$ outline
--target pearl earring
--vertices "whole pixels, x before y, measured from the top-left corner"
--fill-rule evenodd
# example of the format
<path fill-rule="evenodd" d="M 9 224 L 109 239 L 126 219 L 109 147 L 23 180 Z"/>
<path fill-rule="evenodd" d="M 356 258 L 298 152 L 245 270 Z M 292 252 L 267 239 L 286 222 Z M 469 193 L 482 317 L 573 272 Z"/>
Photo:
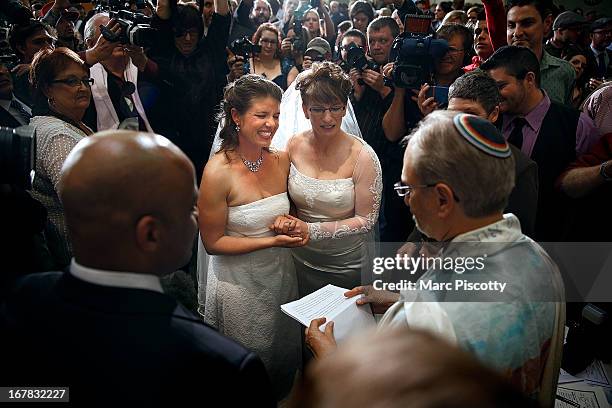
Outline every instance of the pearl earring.
<path fill-rule="evenodd" d="M 237 124 L 235 127 L 236 132 L 239 133 L 240 132 L 240 128 Z"/>

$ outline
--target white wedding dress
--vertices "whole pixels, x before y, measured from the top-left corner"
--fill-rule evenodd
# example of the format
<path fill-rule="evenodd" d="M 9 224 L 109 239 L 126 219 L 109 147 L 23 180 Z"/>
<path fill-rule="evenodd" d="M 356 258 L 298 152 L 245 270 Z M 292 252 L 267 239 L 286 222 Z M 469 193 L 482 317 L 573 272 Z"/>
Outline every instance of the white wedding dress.
<path fill-rule="evenodd" d="M 299 285 L 300 298 L 326 285 L 331 284 L 349 289 L 369 282 L 371 275 L 370 259 L 374 254 L 374 235 L 380 207 L 382 187 L 382 174 L 379 160 L 371 147 L 360 138 L 355 138 L 363 144 L 351 177 L 344 179 L 323 180 L 310 177 L 300 172 L 294 163 L 291 164 L 287 190 L 297 210 L 297 217 L 308 224 L 310 240 L 306 246 L 293 249 Z"/>
<path fill-rule="evenodd" d="M 265 364 L 279 399 L 287 395 L 293 383 L 296 371 L 301 363 L 301 336 L 299 323 L 283 314 L 280 309 L 280 305 L 297 299 L 297 285 L 294 264 L 289 248 L 272 247 L 241 255 L 224 256 L 224 255 L 209 256 L 205 298 L 205 307 L 203 313 L 205 322 L 217 328 L 219 332 L 237 341 L 258 354 Z M 226 235 L 241 237 L 261 237 L 275 235 L 268 228 L 278 216 L 289 213 L 289 200 L 285 192 L 250 203 L 228 208 Z"/>

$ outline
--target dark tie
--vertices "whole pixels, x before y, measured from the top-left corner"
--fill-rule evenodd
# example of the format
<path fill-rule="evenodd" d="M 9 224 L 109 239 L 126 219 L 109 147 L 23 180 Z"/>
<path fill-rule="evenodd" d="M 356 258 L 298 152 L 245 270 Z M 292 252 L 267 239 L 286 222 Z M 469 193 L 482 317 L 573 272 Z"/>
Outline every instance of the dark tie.
<path fill-rule="evenodd" d="M 14 109 L 19 113 L 20 117 L 24 120 L 26 125 L 29 124 L 30 119 L 31 117 L 19 102 L 18 103 L 15 99 L 11 99 L 10 107 Z"/>
<path fill-rule="evenodd" d="M 604 78 L 606 74 L 605 54 L 605 50 L 604 52 L 600 53 L 597 58 L 598 62 L 598 68 L 599 78 Z"/>
<path fill-rule="evenodd" d="M 507 141 L 515 146 L 520 150 L 523 144 L 523 128 L 528 122 L 522 117 L 518 117 L 513 120 L 514 127 Z"/>

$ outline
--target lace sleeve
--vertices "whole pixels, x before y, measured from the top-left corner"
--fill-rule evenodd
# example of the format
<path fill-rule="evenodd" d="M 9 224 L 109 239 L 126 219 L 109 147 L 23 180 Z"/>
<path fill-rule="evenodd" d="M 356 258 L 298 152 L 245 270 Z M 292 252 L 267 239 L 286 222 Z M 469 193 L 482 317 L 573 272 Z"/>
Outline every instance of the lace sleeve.
<path fill-rule="evenodd" d="M 315 241 L 325 239 L 339 239 L 349 235 L 361 234 L 369 232 L 377 222 L 379 213 L 381 199 L 382 185 L 382 173 L 380 163 L 372 148 L 365 143 L 358 158 L 353 175 L 353 180 L 355 191 L 355 212 L 353 217 L 344 220 L 316 223 L 308 223 L 310 239 Z"/>

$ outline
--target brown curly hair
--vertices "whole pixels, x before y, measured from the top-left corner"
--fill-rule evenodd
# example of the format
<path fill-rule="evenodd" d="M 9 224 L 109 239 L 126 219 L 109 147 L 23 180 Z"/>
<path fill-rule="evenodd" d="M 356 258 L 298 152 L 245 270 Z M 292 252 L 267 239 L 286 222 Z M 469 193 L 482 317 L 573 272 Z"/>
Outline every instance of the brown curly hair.
<path fill-rule="evenodd" d="M 277 41 L 277 48 L 275 52 L 274 59 L 280 59 L 281 45 L 282 40 L 280 32 L 276 26 L 271 23 L 263 23 L 258 27 L 256 32 L 253 34 L 252 41 L 253 44 L 258 45 L 264 31 L 268 31 L 274 33 L 276 37 Z"/>
<path fill-rule="evenodd" d="M 325 104 L 333 104 L 339 101 L 346 105 L 352 88 L 350 80 L 347 74 L 337 64 L 326 61 L 314 63 L 309 71 L 306 71 L 299 76 L 296 81 L 296 89 L 300 90 L 303 103 L 307 105 L 314 102 Z"/>
<path fill-rule="evenodd" d="M 238 133 L 231 114 L 232 109 L 236 109 L 241 116 L 252 107 L 254 99 L 259 98 L 272 97 L 280 102 L 282 98 L 282 89 L 273 82 L 259 75 L 253 74 L 248 74 L 227 85 L 224 91 L 224 98 L 221 103 L 221 110 L 217 118 L 223 125 L 219 135 L 222 142 L 220 151 L 227 152 L 235 149 L 239 144 Z"/>

